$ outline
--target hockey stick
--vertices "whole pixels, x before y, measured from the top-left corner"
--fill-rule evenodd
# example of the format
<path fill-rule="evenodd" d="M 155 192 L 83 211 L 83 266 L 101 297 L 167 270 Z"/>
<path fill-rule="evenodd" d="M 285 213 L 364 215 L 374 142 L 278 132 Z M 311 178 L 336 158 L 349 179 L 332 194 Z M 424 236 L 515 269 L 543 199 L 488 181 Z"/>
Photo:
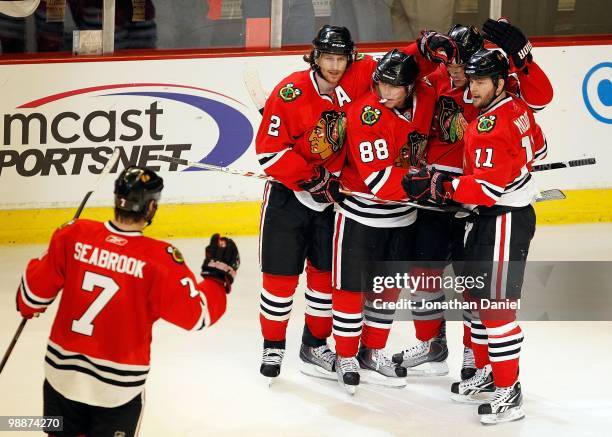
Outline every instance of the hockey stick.
<path fill-rule="evenodd" d="M 262 86 L 258 73 L 257 69 L 252 65 L 248 64 L 243 71 L 243 79 L 248 92 L 251 99 L 257 109 L 262 116 L 263 114 L 263 110 L 267 99 L 267 95 Z"/>
<path fill-rule="evenodd" d="M 228 167 L 217 166 L 210 164 L 205 164 L 184 159 L 170 157 L 163 155 L 158 155 L 155 160 L 191 167 L 201 168 L 203 169 L 223 172 L 235 175 L 257 178 L 263 180 L 276 181 L 270 176 L 249 171 L 241 170 Z M 342 190 L 343 194 L 361 198 L 379 203 L 399 204 L 404 205 L 413 206 L 417 208 L 443 212 L 459 212 L 472 213 L 469 209 L 457 206 L 439 207 L 418 204 L 413 202 L 405 201 L 394 201 L 381 199 L 371 194 L 346 190 Z M 552 189 L 541 192 L 536 201 L 561 200 L 566 198 L 565 194 L 561 191 L 557 189 Z"/>
<path fill-rule="evenodd" d="M 115 149 L 113 153 L 103 168 L 92 189 L 86 193 L 79 206 L 72 220 L 79 218 L 87 202 L 93 193 L 99 186 L 104 177 L 108 174 L 119 158 L 119 149 Z M 28 320 L 23 317 L 15 333 L 11 342 L 4 355 L 0 364 L 0 372 L 1 374 Z"/>
<path fill-rule="evenodd" d="M 372 201 L 376 203 L 407 206 L 411 206 L 416 208 L 440 212 L 458 212 L 470 214 L 473 214 L 473 211 L 467 208 L 455 205 L 439 206 L 430 206 L 416 203 L 409 201 L 399 201 L 382 199 L 372 194 L 362 192 L 358 192 L 345 189 L 341 189 L 340 192 L 348 196 L 359 198 Z"/>
<path fill-rule="evenodd" d="M 531 171 L 534 172 L 550 170 L 555 169 L 576 167 L 579 166 L 593 165 L 597 163 L 595 158 L 584 158 L 586 159 L 581 159 L 566 161 L 543 164 L 533 166 Z"/>
<path fill-rule="evenodd" d="M 397 201 L 381 199 L 372 194 L 341 189 L 343 194 L 364 199 L 383 204 L 395 204 L 399 205 L 412 206 L 423 209 L 442 212 L 463 212 L 472 214 L 474 211 L 467 208 L 451 205 L 444 207 L 429 206 L 407 201 Z M 551 189 L 540 192 L 536 199 L 536 202 L 555 200 L 562 200 L 566 198 L 566 196 L 560 189 Z"/>
<path fill-rule="evenodd" d="M 210 164 L 206 164 L 199 162 L 189 161 L 185 159 L 175 158 L 162 155 L 158 155 L 156 160 L 190 167 L 194 167 L 209 170 L 218 171 L 231 174 L 248 177 L 252 177 L 260 179 L 274 181 L 273 177 L 262 174 L 260 174 L 250 171 L 235 169 L 229 167 L 217 166 Z"/>
<path fill-rule="evenodd" d="M 170 157 L 162 155 L 158 155 L 156 159 L 160 161 L 210 170 L 218 171 L 241 176 L 251 177 L 271 181 L 276 181 L 270 176 L 255 173 L 255 172 L 241 170 L 190 161 L 183 159 Z M 353 192 L 349 190 L 341 190 L 342 194 L 359 197 L 379 203 L 383 203 L 398 204 L 412 206 L 417 208 L 443 212 L 471 212 L 470 210 L 462 207 L 455 206 L 443 207 L 445 208 L 423 205 L 406 201 L 390 201 L 380 199 L 373 195 L 365 193 Z"/>
<path fill-rule="evenodd" d="M 553 200 L 561 200 L 566 199 L 566 196 L 561 190 L 557 189 L 551 189 L 547 190 L 541 191 L 536 199 L 536 202 L 548 201 Z"/>

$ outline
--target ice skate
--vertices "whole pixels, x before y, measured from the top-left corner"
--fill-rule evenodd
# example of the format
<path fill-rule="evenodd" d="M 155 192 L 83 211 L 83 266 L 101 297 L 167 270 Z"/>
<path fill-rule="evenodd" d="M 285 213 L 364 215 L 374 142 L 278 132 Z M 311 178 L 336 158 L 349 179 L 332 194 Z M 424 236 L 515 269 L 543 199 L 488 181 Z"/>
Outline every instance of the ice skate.
<path fill-rule="evenodd" d="M 448 374 L 449 370 L 446 361 L 448 354 L 448 349 L 446 343 L 445 335 L 440 335 L 428 341 L 421 341 L 410 348 L 398 353 L 394 354 L 392 358 L 393 362 L 406 368 L 408 376 L 443 376 Z"/>
<path fill-rule="evenodd" d="M 457 402 L 466 403 L 474 403 L 481 404 L 486 402 L 490 399 L 491 393 L 495 390 L 492 374 L 492 370 L 490 365 L 486 365 L 484 368 L 476 370 L 474 376 L 464 381 L 453 383 L 451 387 L 451 399 Z"/>
<path fill-rule="evenodd" d="M 330 350 L 327 344 L 317 347 L 310 347 L 303 343 L 302 344 L 300 350 L 301 368 L 301 372 L 307 375 L 320 378 L 333 380 L 337 379 L 335 368 L 336 354 Z"/>
<path fill-rule="evenodd" d="M 513 386 L 501 388 L 495 386 L 495 391 L 488 402 L 480 405 L 478 408 L 478 414 L 481 415 L 481 423 L 488 425 L 519 420 L 525 417 L 522 407 L 522 395 L 520 382 L 517 381 Z"/>
<path fill-rule="evenodd" d="M 337 375 L 337 379 L 341 387 L 349 393 L 349 394 L 354 395 L 356 388 L 359 384 L 360 380 L 359 367 L 357 360 L 353 357 L 346 358 L 337 356 L 335 367 Z"/>
<path fill-rule="evenodd" d="M 363 347 L 359 349 L 358 360 L 365 383 L 384 386 L 401 388 L 407 385 L 406 377 L 407 373 L 405 368 L 392 362 L 384 353 L 382 349 L 371 349 Z"/>
<path fill-rule="evenodd" d="M 281 366 L 282 360 L 284 356 L 285 350 L 278 348 L 264 348 L 263 352 L 262 363 L 260 367 L 260 373 L 269 379 L 268 383 L 271 387 L 273 381 L 280 373 Z"/>
<path fill-rule="evenodd" d="M 463 358 L 461 372 L 461 380 L 464 381 L 472 377 L 476 372 L 476 368 L 474 356 L 472 349 L 468 347 L 464 347 Z"/>

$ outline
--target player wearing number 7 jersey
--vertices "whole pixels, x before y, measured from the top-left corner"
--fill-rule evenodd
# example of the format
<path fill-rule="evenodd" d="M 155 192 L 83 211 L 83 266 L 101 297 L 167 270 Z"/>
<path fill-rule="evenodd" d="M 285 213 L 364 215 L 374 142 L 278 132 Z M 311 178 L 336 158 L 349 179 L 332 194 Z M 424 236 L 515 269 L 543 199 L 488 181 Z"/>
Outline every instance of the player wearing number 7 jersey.
<path fill-rule="evenodd" d="M 152 324 L 160 318 L 187 330 L 199 330 L 216 322 L 224 314 L 226 307 L 226 294 L 230 291 L 239 263 L 238 251 L 233 241 L 215 234 L 206 250 L 206 257 L 202 269 L 203 281 L 197 282 L 178 249 L 167 243 L 143 236 L 142 231 L 153 218 L 163 186 L 162 178 L 149 169 L 130 167 L 122 172 L 115 183 L 115 218 L 105 223 L 82 219 L 70 222 L 53 233 L 47 253 L 30 261 L 19 285 L 17 295 L 17 308 L 26 319 L 46 310 L 62 290 L 62 296 L 50 335 L 45 358 L 44 416 L 64 416 L 64 435 L 136 435 L 142 410 L 142 395 L 149 368 Z"/>

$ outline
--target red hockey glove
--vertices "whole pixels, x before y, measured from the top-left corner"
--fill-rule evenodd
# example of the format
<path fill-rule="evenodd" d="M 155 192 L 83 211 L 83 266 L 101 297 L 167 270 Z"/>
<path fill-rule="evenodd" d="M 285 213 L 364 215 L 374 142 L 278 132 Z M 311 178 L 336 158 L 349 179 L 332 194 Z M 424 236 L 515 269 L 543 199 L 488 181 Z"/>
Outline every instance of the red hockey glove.
<path fill-rule="evenodd" d="M 233 240 L 225 237 L 221 237 L 218 233 L 211 236 L 210 243 L 206 248 L 205 253 L 205 259 L 202 265 L 201 272 L 203 278 L 211 277 L 220 281 L 224 284 L 227 294 L 231 291 L 231 287 L 236 275 L 237 270 L 240 264 L 240 259 L 237 247 Z"/>
<path fill-rule="evenodd" d="M 35 309 L 30 307 L 24 303 L 21 297 L 21 291 L 20 287 L 17 291 L 16 299 L 16 303 L 17 311 L 21 313 L 22 317 L 26 319 L 30 319 L 34 317 L 38 317 L 42 313 L 46 312 L 46 307 L 41 309 Z"/>
<path fill-rule="evenodd" d="M 333 175 L 324 167 L 317 167 L 315 170 L 316 173 L 314 177 L 309 180 L 300 182 L 298 185 L 303 189 L 309 192 L 315 201 L 321 203 L 341 202 L 346 196 L 340 192 L 341 186 L 339 179 Z"/>
<path fill-rule="evenodd" d="M 417 40 L 417 45 L 420 52 L 424 57 L 433 62 L 438 63 L 454 63 L 458 62 L 458 49 L 455 41 L 446 35 L 433 31 L 423 30 Z"/>

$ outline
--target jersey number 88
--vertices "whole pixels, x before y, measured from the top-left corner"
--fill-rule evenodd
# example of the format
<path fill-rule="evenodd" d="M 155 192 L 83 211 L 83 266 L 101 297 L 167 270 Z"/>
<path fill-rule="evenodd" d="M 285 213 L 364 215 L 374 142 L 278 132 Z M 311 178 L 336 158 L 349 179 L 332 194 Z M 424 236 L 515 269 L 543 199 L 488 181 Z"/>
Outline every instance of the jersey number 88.
<path fill-rule="evenodd" d="M 367 163 L 372 162 L 376 158 L 382 160 L 387 159 L 389 156 L 388 147 L 386 141 L 383 139 L 376 139 L 373 144 L 368 141 L 361 142 L 359 146 L 360 156 L 362 162 Z"/>

